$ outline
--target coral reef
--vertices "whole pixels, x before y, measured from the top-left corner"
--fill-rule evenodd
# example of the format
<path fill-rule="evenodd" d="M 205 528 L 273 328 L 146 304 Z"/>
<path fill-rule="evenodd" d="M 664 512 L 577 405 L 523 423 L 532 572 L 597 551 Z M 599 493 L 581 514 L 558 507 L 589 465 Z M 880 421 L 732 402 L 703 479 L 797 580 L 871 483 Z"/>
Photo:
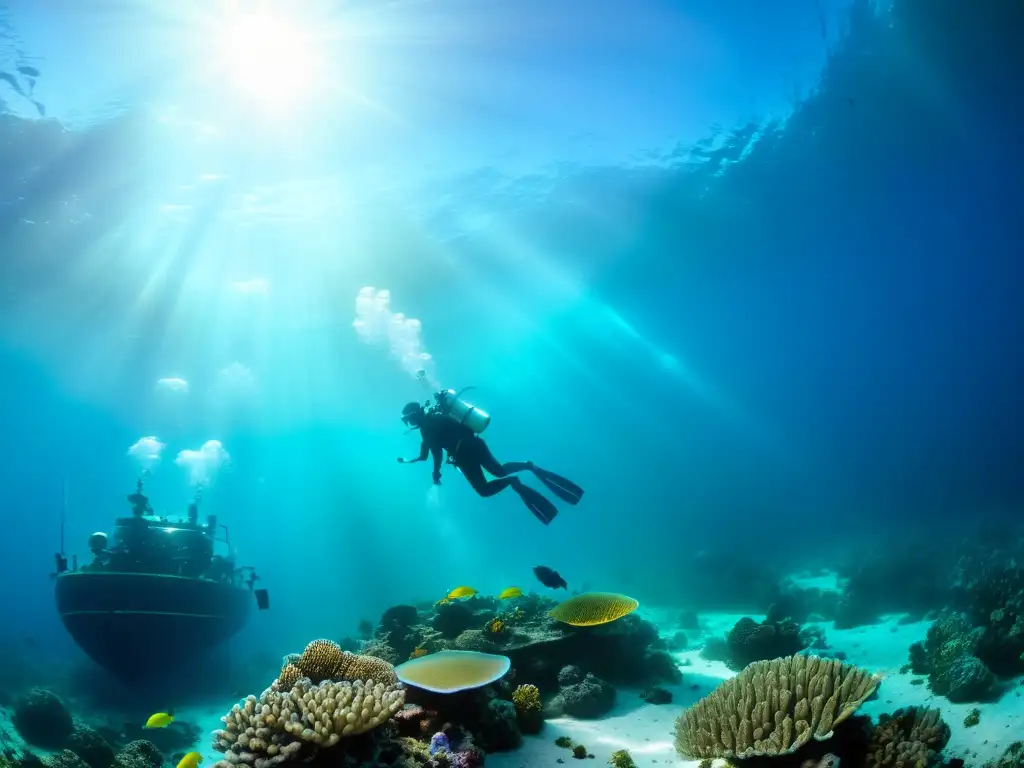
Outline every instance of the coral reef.
<path fill-rule="evenodd" d="M 258 698 L 251 694 L 222 718 L 225 728 L 215 733 L 214 748 L 226 754 L 220 765 L 253 763 L 260 768 L 315 755 L 319 748 L 331 748 L 344 738 L 358 735 L 379 727 L 402 708 L 405 694 L 391 665 L 377 658 L 350 654 L 328 639 L 310 642 L 299 658 L 286 658 L 280 677 Z M 293 682 L 295 674 L 303 675 Z"/>
<path fill-rule="evenodd" d="M 852 665 L 811 656 L 797 656 L 753 663 L 737 676 L 726 681 L 683 713 L 676 722 L 676 748 L 681 755 L 689 759 L 710 758 L 736 758 L 793 753 L 812 739 L 823 740 L 830 736 L 834 727 L 852 715 L 876 690 L 879 680 L 867 672 Z"/>
<path fill-rule="evenodd" d="M 678 668 L 653 625 L 633 614 L 599 626 L 577 627 L 554 620 L 549 614 L 559 604 L 533 592 L 516 599 L 512 608 L 494 598 L 477 595 L 465 600 L 418 606 L 399 606 L 388 610 L 361 649 L 361 653 L 395 661 L 406 661 L 418 649 L 431 654 L 446 650 L 467 650 L 505 655 L 511 660 L 513 673 L 538 688 L 543 697 L 556 695 L 564 685 L 557 680 L 558 671 L 570 663 L 613 684 L 644 686 L 665 682 L 677 683 L 681 678 Z M 632 606 L 616 604 L 606 610 L 621 611 Z"/>
<path fill-rule="evenodd" d="M 777 604 L 773 604 L 765 620 L 759 624 L 749 617 L 739 619 L 729 633 L 726 639 L 728 649 L 727 665 L 736 670 L 742 669 L 754 662 L 784 657 L 796 654 L 804 648 L 805 644 L 801 637 L 801 626 L 795 622 L 779 615 Z"/>
<path fill-rule="evenodd" d="M 981 634 L 981 630 L 971 628 L 965 617 L 959 613 L 947 610 L 943 612 L 929 628 L 924 642 L 912 644 L 909 651 L 911 672 L 928 676 L 930 689 L 937 694 L 945 696 L 952 702 L 960 703 L 989 701 L 999 697 L 1001 689 L 994 675 L 975 654 Z"/>
<path fill-rule="evenodd" d="M 957 566 L 952 593 L 952 606 L 963 612 L 969 624 L 978 630 L 974 653 L 995 674 L 1001 677 L 1013 677 L 1024 673 L 1024 568 L 1020 564 L 1019 554 L 997 549 L 978 552 L 962 557 Z"/>
<path fill-rule="evenodd" d="M 74 752 L 68 749 L 65 749 L 42 758 L 42 765 L 46 768 L 88 768 L 88 764 Z"/>
<path fill-rule="evenodd" d="M 59 749 L 65 746 L 72 734 L 74 725 L 71 715 L 59 697 L 47 690 L 36 688 L 18 698 L 15 704 L 13 715 L 13 723 L 19 734 L 28 744 L 45 749 Z"/>
<path fill-rule="evenodd" d="M 1022 768 L 1024 765 L 1024 742 L 1018 741 L 1013 743 L 1007 748 L 999 759 L 991 761 L 985 764 L 984 768 Z"/>
<path fill-rule="evenodd" d="M 516 749 L 522 743 L 522 735 L 519 724 L 519 718 L 515 704 L 507 700 L 495 698 L 488 701 L 476 721 L 475 741 L 478 740 L 481 748 L 486 751 L 506 751 Z"/>
<path fill-rule="evenodd" d="M 582 680 L 563 686 L 548 704 L 547 711 L 550 716 L 567 715 L 582 719 L 592 719 L 601 717 L 613 708 L 616 698 L 616 691 L 610 684 L 588 673 Z"/>
<path fill-rule="evenodd" d="M 949 727 L 942 721 L 940 710 L 913 707 L 897 710 L 894 714 L 881 714 L 877 726 L 873 729 L 864 768 L 933 768 L 943 762 L 940 755 L 950 737 Z"/>
<path fill-rule="evenodd" d="M 543 725 L 543 705 L 539 690 L 535 685 L 525 684 L 516 687 L 512 694 L 512 701 L 515 707 L 520 729 L 524 733 L 534 735 L 541 732 Z"/>
<path fill-rule="evenodd" d="M 74 752 L 92 768 L 110 768 L 115 758 L 114 750 L 102 735 L 93 729 L 82 725 L 76 725 L 73 730 L 67 742 L 67 748 Z"/>
<path fill-rule="evenodd" d="M 344 737 L 361 734 L 382 724 L 401 708 L 404 701 L 404 691 L 381 683 L 341 680 L 314 684 L 307 678 L 301 678 L 290 691 L 268 689 L 260 697 L 250 696 L 241 704 L 236 704 L 223 719 L 226 728 L 215 733 L 214 748 L 226 754 L 225 766 L 240 763 L 253 763 L 259 768 L 298 758 L 300 754 L 312 752 L 308 747 L 333 747 Z"/>
<path fill-rule="evenodd" d="M 151 742 L 144 740 L 135 740 L 126 745 L 116 754 L 114 762 L 114 768 L 161 768 L 164 761 L 163 755 Z"/>
<path fill-rule="evenodd" d="M 615 750 L 610 756 L 609 763 L 614 768 L 636 768 L 636 764 L 627 749 Z"/>

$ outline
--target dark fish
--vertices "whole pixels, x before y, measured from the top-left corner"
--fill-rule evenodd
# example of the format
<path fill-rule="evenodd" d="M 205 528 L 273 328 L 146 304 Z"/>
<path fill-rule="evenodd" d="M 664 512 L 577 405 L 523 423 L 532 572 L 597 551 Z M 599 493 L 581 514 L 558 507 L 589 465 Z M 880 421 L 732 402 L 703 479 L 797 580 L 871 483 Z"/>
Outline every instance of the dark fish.
<path fill-rule="evenodd" d="M 39 70 L 34 67 L 27 65 L 23 65 L 18 67 L 17 66 L 17 71 L 21 74 L 27 77 L 37 78 L 41 76 Z"/>
<path fill-rule="evenodd" d="M 542 566 L 536 566 L 533 570 L 536 576 L 541 583 L 547 587 L 554 589 L 560 588 L 567 589 L 567 584 L 563 578 L 554 570 L 548 567 Z"/>

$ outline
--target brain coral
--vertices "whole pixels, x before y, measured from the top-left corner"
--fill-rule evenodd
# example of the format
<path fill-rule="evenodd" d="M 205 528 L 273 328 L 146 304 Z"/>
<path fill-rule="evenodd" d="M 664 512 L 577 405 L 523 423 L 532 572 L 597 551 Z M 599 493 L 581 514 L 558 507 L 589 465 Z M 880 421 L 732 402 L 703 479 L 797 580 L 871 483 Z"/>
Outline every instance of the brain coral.
<path fill-rule="evenodd" d="M 590 592 L 574 596 L 564 601 L 549 612 L 550 616 L 558 621 L 575 626 L 594 626 L 614 621 L 633 612 L 639 605 L 638 601 L 625 595 L 614 593 Z"/>

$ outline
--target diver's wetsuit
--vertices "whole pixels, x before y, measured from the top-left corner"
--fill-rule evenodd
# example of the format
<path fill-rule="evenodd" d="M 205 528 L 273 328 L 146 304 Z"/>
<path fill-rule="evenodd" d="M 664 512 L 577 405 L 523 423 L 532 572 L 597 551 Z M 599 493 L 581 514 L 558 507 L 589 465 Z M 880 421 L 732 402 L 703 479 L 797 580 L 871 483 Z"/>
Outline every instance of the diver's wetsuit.
<path fill-rule="evenodd" d="M 509 462 L 503 464 L 497 461 L 484 441 L 466 426 L 440 414 L 428 414 L 421 423 L 422 444 L 419 459 L 426 460 L 429 451 L 433 458 L 433 469 L 435 474 L 440 472 L 443 459 L 443 451 L 447 451 L 453 462 L 480 496 L 485 497 L 493 496 L 511 485 L 519 485 L 521 481 L 510 474 L 534 468 L 531 462 Z M 498 479 L 487 481 L 483 469 Z"/>

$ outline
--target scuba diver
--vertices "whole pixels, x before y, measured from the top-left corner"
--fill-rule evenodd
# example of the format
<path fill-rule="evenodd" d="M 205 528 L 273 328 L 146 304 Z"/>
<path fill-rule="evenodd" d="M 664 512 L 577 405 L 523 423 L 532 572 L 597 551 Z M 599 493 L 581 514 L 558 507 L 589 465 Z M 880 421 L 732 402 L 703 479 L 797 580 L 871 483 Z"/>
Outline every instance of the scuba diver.
<path fill-rule="evenodd" d="M 442 451 L 447 451 L 448 461 L 458 469 L 481 497 L 490 497 L 511 486 L 534 515 L 546 526 L 558 515 L 555 505 L 538 491 L 524 484 L 514 473 L 530 470 L 550 491 L 568 504 L 577 505 L 584 491 L 569 480 L 536 466 L 531 462 L 498 462 L 483 439 L 477 434 L 489 424 L 490 417 L 479 410 L 462 402 L 452 390 L 435 395 L 438 405 L 428 410 L 418 402 L 407 403 L 402 413 L 402 421 L 412 429 L 419 429 L 422 436 L 420 456 L 408 460 L 398 457 L 398 463 L 414 463 L 424 461 L 432 454 L 433 460 L 433 479 L 435 484 L 440 484 L 442 457 Z M 498 479 L 487 481 L 483 470 Z"/>

